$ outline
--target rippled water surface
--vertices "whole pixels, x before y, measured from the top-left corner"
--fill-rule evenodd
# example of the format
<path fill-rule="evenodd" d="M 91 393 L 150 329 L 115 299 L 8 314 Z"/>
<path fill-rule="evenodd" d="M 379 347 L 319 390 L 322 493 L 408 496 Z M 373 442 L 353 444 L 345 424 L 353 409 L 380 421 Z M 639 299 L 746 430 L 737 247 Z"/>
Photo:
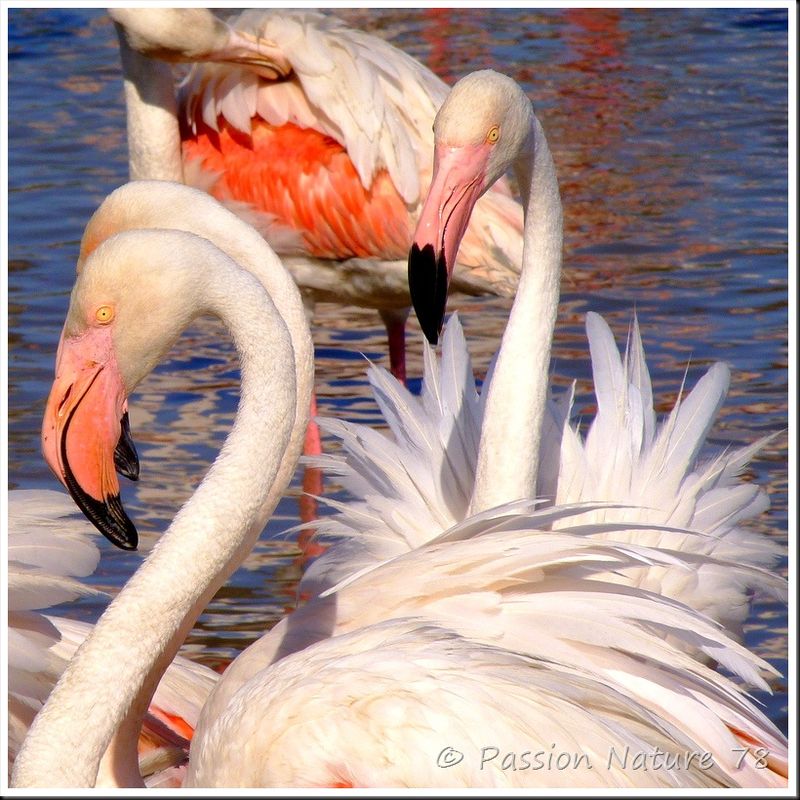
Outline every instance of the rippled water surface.
<path fill-rule="evenodd" d="M 451 81 L 477 68 L 492 67 L 516 77 L 528 90 L 547 134 L 556 162 L 565 209 L 566 244 L 561 306 L 554 346 L 553 379 L 561 385 L 577 379 L 577 415 L 588 419 L 594 410 L 583 318 L 588 309 L 603 313 L 622 342 L 635 309 L 639 317 L 660 411 L 669 411 L 683 380 L 691 387 L 711 362 L 724 359 L 732 369 L 731 391 L 712 434 L 712 445 L 747 444 L 768 433 L 777 434 L 746 473 L 767 489 L 773 507 L 755 525 L 765 534 L 786 543 L 788 519 L 787 355 L 787 17 L 783 10 L 403 10 L 341 10 L 338 15 L 403 47 Z M 106 194 L 126 180 L 125 122 L 116 42 L 110 22 L 100 10 L 13 9 L 9 10 L 9 477 L 11 487 L 56 488 L 39 452 L 38 433 L 84 224 Z M 238 371 L 220 325 L 204 320 L 183 337 L 169 360 L 141 385 L 130 405 L 143 471 L 141 483 L 124 487 L 124 500 L 142 535 L 141 554 L 153 544 L 203 475 L 228 430 L 237 403 Z M 282 532 L 299 521 L 297 478 L 251 556 L 209 607 L 190 636 L 188 649 L 208 663 L 225 662 L 291 606 L 300 569 L 293 537 Z M 314 320 L 320 413 L 380 425 L 366 382 L 364 357 L 384 362 L 383 328 L 374 312 L 323 304 Z M 477 371 L 482 376 L 505 324 L 509 300 L 457 298 Z M 782 671 L 786 669 L 787 617 L 780 605 L 759 600 L 748 627 L 747 642 Z M 92 581 L 114 594 L 139 563 L 139 558 L 101 543 L 104 558 Z M 409 373 L 415 386 L 421 371 L 421 334 L 414 318 L 409 325 Z M 774 719 L 786 727 L 785 680 L 775 679 L 775 695 L 762 697 Z M 94 620 L 103 606 L 88 600 L 69 612 Z M 324 493 L 337 497 L 337 486 L 328 478 Z"/>

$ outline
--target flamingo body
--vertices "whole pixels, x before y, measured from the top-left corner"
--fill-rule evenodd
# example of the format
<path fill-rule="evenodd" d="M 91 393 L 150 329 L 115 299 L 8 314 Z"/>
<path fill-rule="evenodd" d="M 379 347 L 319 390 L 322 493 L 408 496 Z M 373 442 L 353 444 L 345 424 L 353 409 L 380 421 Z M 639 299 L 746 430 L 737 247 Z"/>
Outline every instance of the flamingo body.
<path fill-rule="evenodd" d="M 313 294 L 319 290 L 298 271 L 293 252 L 273 230 L 282 226 L 302 233 L 305 257 L 338 261 L 367 258 L 373 286 L 360 304 L 356 295 L 341 289 L 345 302 L 388 308 L 408 307 L 408 288 L 389 280 L 380 292 L 381 276 L 406 255 L 425 189 L 431 178 L 432 150 L 428 131 L 449 87 L 419 62 L 378 37 L 345 26 L 333 16 L 304 11 L 247 10 L 228 23 L 235 29 L 277 44 L 288 68 L 280 81 L 255 75 L 244 66 L 198 63 L 179 88 L 183 167 L 188 179 L 245 214 L 286 260 L 291 273 L 302 276 L 298 284 Z M 460 251 L 461 269 L 453 288 L 472 294 L 487 293 L 511 296 L 517 284 L 522 243 L 522 212 L 503 178 L 478 203 Z M 258 164 L 260 154 L 283 156 L 283 161 Z M 253 175 L 266 178 L 263 188 L 255 185 Z M 332 287 L 318 299 L 335 299 Z M 268 190 L 277 187 L 277 198 Z"/>
<path fill-rule="evenodd" d="M 676 741 L 636 704 L 586 675 L 550 670 L 545 664 L 502 648 L 478 645 L 442 627 L 413 619 L 397 619 L 335 637 L 286 657 L 259 674 L 235 695 L 226 712 L 196 746 L 187 786 L 409 787 L 526 787 L 631 786 L 639 780 L 633 771 L 605 769 L 610 749 L 650 752 L 656 746 L 673 753 Z M 651 786 L 724 785 L 727 780 L 721 769 L 648 775 Z M 571 748 L 574 744 L 573 770 L 523 768 L 522 752 L 546 754 Z M 233 740 L 252 743 L 252 758 L 235 758 Z M 517 768 L 511 768 L 504 756 L 517 753 Z M 493 748 L 503 756 L 491 758 Z"/>
<path fill-rule="evenodd" d="M 745 465 L 766 444 L 767 438 L 709 459 L 702 456 L 707 434 L 727 390 L 727 368 L 716 364 L 663 420 L 657 420 L 652 392 L 639 391 L 636 385 L 651 384 L 637 323 L 633 324 L 629 351 L 621 358 L 605 320 L 590 312 L 587 323 L 599 411 L 584 437 L 570 422 L 574 391 L 553 394 L 549 402 L 539 456 L 542 464 L 535 500 L 519 508 L 520 523 L 535 509 L 586 503 L 603 505 L 564 521 L 553 520 L 553 528 L 579 523 L 632 526 L 592 536 L 663 547 L 689 557 L 702 554 L 710 558 L 689 571 L 679 566 L 656 565 L 604 574 L 604 579 L 640 587 L 678 600 L 722 623 L 739 636 L 754 591 L 785 598 L 785 582 L 771 571 L 782 551 L 775 541 L 745 527 L 769 506 L 763 488 L 737 479 Z M 454 314 L 444 331 L 441 358 L 426 346 L 422 391 L 417 398 L 380 367 L 370 367 L 369 378 L 376 401 L 389 427 L 390 438 L 366 426 L 334 419 L 320 419 L 322 429 L 342 442 L 342 453 L 304 459 L 339 480 L 353 498 L 346 504 L 327 501 L 336 513 L 322 517 L 314 526 L 329 548 L 306 569 L 299 591 L 318 595 L 352 575 L 415 549 L 469 518 L 486 397 L 478 392 L 460 320 Z M 737 575 L 727 565 L 732 562 L 748 569 Z M 626 410 L 630 402 L 643 402 L 636 414 Z"/>

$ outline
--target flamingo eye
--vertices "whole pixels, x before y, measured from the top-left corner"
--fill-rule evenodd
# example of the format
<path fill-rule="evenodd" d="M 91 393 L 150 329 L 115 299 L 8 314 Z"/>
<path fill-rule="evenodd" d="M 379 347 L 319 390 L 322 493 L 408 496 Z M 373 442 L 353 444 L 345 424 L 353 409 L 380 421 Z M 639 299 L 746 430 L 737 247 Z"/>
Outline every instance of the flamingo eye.
<path fill-rule="evenodd" d="M 95 315 L 96 321 L 101 324 L 108 324 L 114 319 L 114 309 L 108 305 L 104 305 L 97 308 Z"/>
<path fill-rule="evenodd" d="M 500 130 L 499 126 L 495 125 L 488 132 L 486 136 L 486 142 L 492 144 L 496 143 L 500 137 Z"/>

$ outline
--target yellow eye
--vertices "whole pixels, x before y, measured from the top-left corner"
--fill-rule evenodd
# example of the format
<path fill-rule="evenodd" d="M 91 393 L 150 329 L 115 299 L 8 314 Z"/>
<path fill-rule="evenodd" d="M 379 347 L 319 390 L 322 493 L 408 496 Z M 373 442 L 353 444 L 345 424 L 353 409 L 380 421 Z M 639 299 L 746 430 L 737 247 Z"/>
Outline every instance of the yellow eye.
<path fill-rule="evenodd" d="M 114 311 L 112 307 L 107 305 L 99 306 L 95 313 L 96 320 L 101 324 L 106 324 L 112 321 L 114 315 Z"/>
<path fill-rule="evenodd" d="M 486 142 L 492 144 L 496 143 L 500 137 L 500 130 L 499 126 L 494 125 L 488 132 L 486 138 Z"/>

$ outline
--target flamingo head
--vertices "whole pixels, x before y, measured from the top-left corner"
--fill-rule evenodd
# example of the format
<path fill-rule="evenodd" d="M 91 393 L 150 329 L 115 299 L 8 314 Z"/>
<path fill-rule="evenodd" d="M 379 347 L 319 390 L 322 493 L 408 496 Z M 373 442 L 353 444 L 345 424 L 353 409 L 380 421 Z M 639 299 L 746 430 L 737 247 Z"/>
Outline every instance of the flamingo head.
<path fill-rule="evenodd" d="M 532 144 L 533 110 L 529 99 L 513 79 L 489 69 L 469 74 L 455 84 L 438 112 L 434 122 L 435 143 L 433 176 L 428 194 L 419 216 L 409 256 L 408 273 L 411 298 L 423 331 L 430 342 L 436 345 L 443 323 L 448 287 L 460 244 L 476 202 Z"/>
<path fill-rule="evenodd" d="M 172 274 L 169 281 L 154 265 L 158 261 L 148 256 L 148 250 L 157 247 L 153 230 L 120 233 L 102 242 L 84 262 L 73 289 L 67 318 L 62 332 L 56 360 L 56 374 L 46 406 L 42 428 L 42 447 L 45 460 L 87 517 L 113 543 L 123 549 L 137 549 L 138 533 L 122 507 L 117 472 L 136 481 L 140 466 L 128 425 L 127 398 L 133 389 L 169 349 L 193 316 L 188 310 L 192 304 L 183 301 L 193 290 L 191 280 L 177 282 Z"/>
<path fill-rule="evenodd" d="M 108 13 L 116 24 L 119 36 L 125 40 L 131 49 L 145 56 L 169 62 L 215 62 L 246 65 L 255 72 L 270 80 L 286 77 L 291 71 L 291 66 L 277 45 L 251 33 L 233 29 L 207 9 L 199 8 L 111 8 Z"/>

